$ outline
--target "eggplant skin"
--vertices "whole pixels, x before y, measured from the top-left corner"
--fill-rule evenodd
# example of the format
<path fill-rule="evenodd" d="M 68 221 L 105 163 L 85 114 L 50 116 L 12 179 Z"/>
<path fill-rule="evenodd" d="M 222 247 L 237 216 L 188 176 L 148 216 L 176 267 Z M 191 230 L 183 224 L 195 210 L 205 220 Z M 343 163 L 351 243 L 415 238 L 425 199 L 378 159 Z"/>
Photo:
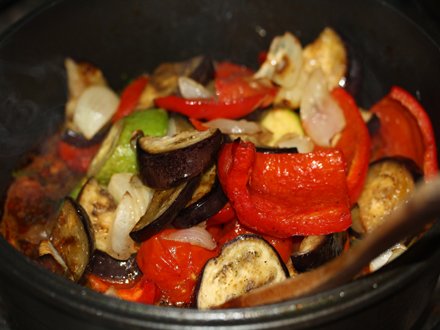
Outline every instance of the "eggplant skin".
<path fill-rule="evenodd" d="M 190 179 L 200 175 L 214 164 L 218 152 L 223 142 L 223 134 L 218 130 L 209 130 L 204 132 L 192 131 L 186 131 L 172 137 L 167 137 L 159 138 L 146 136 L 137 140 L 137 156 L 139 167 L 140 176 L 144 184 L 152 188 L 159 189 L 167 189 L 175 187 Z"/>
<path fill-rule="evenodd" d="M 157 190 L 153 196 L 152 200 L 145 214 L 141 218 L 130 233 L 130 237 L 135 241 L 140 243 L 150 238 L 171 224 L 178 214 L 187 204 L 191 198 L 196 188 L 199 183 L 200 177 L 196 177 L 182 184 L 178 187 L 166 190 Z"/>
<path fill-rule="evenodd" d="M 179 213 L 173 222 L 173 226 L 177 228 L 189 228 L 196 225 L 217 213 L 219 211 L 225 206 L 228 200 L 224 193 L 220 183 L 216 175 L 214 181 L 211 185 L 210 191 L 197 200 L 186 207 L 181 211 Z"/>
<path fill-rule="evenodd" d="M 142 273 L 137 265 L 134 254 L 129 259 L 125 260 L 118 260 L 113 258 L 106 253 L 98 250 L 96 250 L 93 255 L 88 266 L 88 271 L 96 275 L 110 283 L 121 284 L 125 284 L 132 283 L 141 277 Z"/>
<path fill-rule="evenodd" d="M 50 236 L 50 241 L 58 252 L 66 264 L 70 272 L 73 281 L 78 282 L 81 278 L 89 262 L 94 250 L 94 243 L 93 232 L 91 228 L 91 224 L 86 212 L 81 206 L 70 197 L 66 197 L 63 203 L 59 216 Z"/>
<path fill-rule="evenodd" d="M 195 303 L 198 308 L 203 309 L 208 309 L 220 305 L 229 300 L 259 287 L 285 280 L 288 276 L 288 270 L 275 249 L 266 241 L 258 235 L 250 234 L 245 234 L 237 237 L 224 245 L 219 256 L 211 259 L 205 265 L 195 290 Z"/>
<path fill-rule="evenodd" d="M 292 264 L 297 272 L 305 272 L 317 268 L 341 254 L 344 248 L 348 236 L 346 232 L 340 232 L 316 237 L 319 241 L 316 245 L 305 251 L 299 251 L 291 255 Z"/>

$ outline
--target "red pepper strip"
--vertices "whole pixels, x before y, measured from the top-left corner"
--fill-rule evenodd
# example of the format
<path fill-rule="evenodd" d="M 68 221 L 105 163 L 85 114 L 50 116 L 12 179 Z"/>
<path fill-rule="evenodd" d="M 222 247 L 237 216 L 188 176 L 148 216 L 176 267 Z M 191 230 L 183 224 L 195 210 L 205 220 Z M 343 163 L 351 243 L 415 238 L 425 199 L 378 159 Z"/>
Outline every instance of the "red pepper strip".
<path fill-rule="evenodd" d="M 401 103 L 415 118 L 417 122 L 423 138 L 424 146 L 423 169 L 426 180 L 432 178 L 438 171 L 437 147 L 436 144 L 433 127 L 429 117 L 422 105 L 407 91 L 400 87 L 394 86 L 388 95 L 393 99 Z"/>
<path fill-rule="evenodd" d="M 87 275 L 88 286 L 93 290 L 98 292 L 103 293 L 112 288 L 117 296 L 122 299 L 129 301 L 137 302 L 147 304 L 154 304 L 158 297 L 158 290 L 154 283 L 150 282 L 144 278 L 129 286 L 128 287 L 110 283 L 101 278 L 96 275 L 92 274 Z"/>
<path fill-rule="evenodd" d="M 140 97 L 148 82 L 148 76 L 141 76 L 131 82 L 124 90 L 121 95 L 120 102 L 118 107 L 115 113 L 112 118 L 112 122 L 115 122 L 120 119 L 130 114 L 135 108 L 139 102 Z"/>
<path fill-rule="evenodd" d="M 214 99 L 187 99 L 176 96 L 169 96 L 156 98 L 155 101 L 156 106 L 197 119 L 203 119 L 210 120 L 220 118 L 235 119 L 240 118 L 252 112 L 263 104 L 270 102 L 272 101 L 275 94 L 269 94 L 264 93 L 254 95 L 241 99 L 235 100 L 228 102 L 224 102 Z"/>
<path fill-rule="evenodd" d="M 215 71 L 215 77 L 216 79 L 220 79 L 227 78 L 235 76 L 235 77 L 242 76 L 251 76 L 255 73 L 253 71 L 245 66 L 240 65 L 226 61 L 224 61 L 216 64 Z"/>
<path fill-rule="evenodd" d="M 198 120 L 194 118 L 188 118 L 190 122 L 196 130 L 200 131 L 204 131 L 209 129 L 209 127 L 205 126 L 203 122 Z"/>
<path fill-rule="evenodd" d="M 115 292 L 119 297 L 125 300 L 130 301 L 146 304 L 153 304 L 157 301 L 158 295 L 158 289 L 156 285 L 152 282 L 143 278 L 132 287 L 125 289 L 119 289 Z"/>
<path fill-rule="evenodd" d="M 236 215 L 234 210 L 230 204 L 229 201 L 221 210 L 214 215 L 207 219 L 206 224 L 207 227 L 212 226 L 223 224 L 230 222 L 236 218 Z"/>
<path fill-rule="evenodd" d="M 371 110 L 380 120 L 380 126 L 378 131 L 373 137 L 373 151 L 372 160 L 374 161 L 383 157 L 402 156 L 412 159 L 422 170 L 424 149 L 423 142 L 423 138 L 415 118 L 405 108 L 402 104 L 388 96 L 386 96 L 373 106 Z"/>
<path fill-rule="evenodd" d="M 218 173 L 220 181 L 225 192 L 236 212 L 239 221 L 244 225 L 258 232 L 281 238 L 297 235 L 319 235 L 346 230 L 351 224 L 350 203 L 347 189 L 345 172 L 346 164 L 340 151 L 335 149 L 324 150 L 303 154 L 273 154 L 257 153 L 253 144 L 245 142 L 235 142 L 224 145 L 219 155 L 218 166 Z"/>
<path fill-rule="evenodd" d="M 337 143 L 336 147 L 342 150 L 348 165 L 347 183 L 351 204 L 354 205 L 361 193 L 367 174 L 371 151 L 371 141 L 368 129 L 352 96 L 342 88 L 337 88 L 332 91 L 332 96 L 341 108 L 344 114 L 346 122 L 346 126 L 341 133 L 341 136 Z"/>
<path fill-rule="evenodd" d="M 83 173 L 87 172 L 87 170 L 92 160 L 99 148 L 99 144 L 94 145 L 89 147 L 81 148 L 72 145 L 61 140 L 58 145 L 58 152 L 61 158 L 67 165 L 70 169 L 76 172 Z"/>

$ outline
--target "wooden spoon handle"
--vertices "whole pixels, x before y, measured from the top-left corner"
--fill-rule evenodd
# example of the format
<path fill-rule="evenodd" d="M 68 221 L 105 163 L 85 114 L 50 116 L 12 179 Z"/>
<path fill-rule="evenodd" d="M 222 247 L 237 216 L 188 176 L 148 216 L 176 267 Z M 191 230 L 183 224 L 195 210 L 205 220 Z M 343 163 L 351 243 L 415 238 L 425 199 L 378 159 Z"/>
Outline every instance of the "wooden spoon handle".
<path fill-rule="evenodd" d="M 436 177 L 428 183 L 422 183 L 417 186 L 408 202 L 401 205 L 387 217 L 382 225 L 371 233 L 365 236 L 363 240 L 346 252 L 324 265 L 314 270 L 299 275 L 278 283 L 256 289 L 248 293 L 228 301 L 217 308 L 230 308 L 247 307 L 279 302 L 309 295 L 322 291 L 332 289 L 350 281 L 358 273 L 373 259 L 387 249 L 407 237 L 421 232 L 423 228 L 440 214 L 440 177 Z"/>

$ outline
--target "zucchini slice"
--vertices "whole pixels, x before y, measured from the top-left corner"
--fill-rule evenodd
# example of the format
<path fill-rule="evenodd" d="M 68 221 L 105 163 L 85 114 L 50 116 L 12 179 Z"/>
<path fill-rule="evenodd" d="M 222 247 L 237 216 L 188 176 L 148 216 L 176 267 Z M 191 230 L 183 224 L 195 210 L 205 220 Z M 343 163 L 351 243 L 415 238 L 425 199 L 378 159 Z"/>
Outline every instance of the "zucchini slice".
<path fill-rule="evenodd" d="M 218 257 L 211 259 L 207 262 L 200 278 L 196 290 L 196 304 L 199 309 L 208 309 L 220 305 L 229 300 L 259 287 L 285 280 L 288 276 L 288 270 L 275 249 L 266 241 L 258 235 L 250 234 L 237 236 L 235 239 L 224 245 L 221 253 Z"/>

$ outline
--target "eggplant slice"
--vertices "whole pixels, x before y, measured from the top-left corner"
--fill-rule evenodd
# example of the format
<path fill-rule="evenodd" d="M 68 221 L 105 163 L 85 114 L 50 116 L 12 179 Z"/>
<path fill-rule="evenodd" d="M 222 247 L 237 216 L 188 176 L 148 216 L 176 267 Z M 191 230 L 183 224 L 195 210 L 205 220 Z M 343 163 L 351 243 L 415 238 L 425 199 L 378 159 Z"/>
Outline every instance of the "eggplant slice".
<path fill-rule="evenodd" d="M 149 206 L 146 212 L 140 219 L 131 232 L 130 237 L 137 242 L 141 242 L 151 237 L 171 224 L 181 210 L 187 205 L 199 183 L 201 177 L 196 177 L 189 181 L 181 184 L 180 186 L 166 190 L 156 190 Z"/>
<path fill-rule="evenodd" d="M 202 177 L 199 185 L 195 191 L 190 202 L 188 204 L 177 216 L 173 221 L 173 225 L 177 228 L 188 228 L 198 224 L 215 214 L 222 209 L 227 202 L 227 198 L 224 193 L 216 174 L 216 166 L 212 166 Z"/>
<path fill-rule="evenodd" d="M 301 272 L 309 271 L 322 265 L 341 254 L 344 248 L 345 243 L 347 239 L 347 232 L 340 232 L 327 235 L 314 235 L 305 237 L 300 244 L 298 251 L 294 252 L 291 257 L 292 263 L 296 271 Z"/>
<path fill-rule="evenodd" d="M 241 235 L 223 246 L 221 254 L 217 257 L 209 260 L 206 264 L 200 278 L 196 291 L 196 304 L 198 308 L 203 309 L 211 308 L 219 305 L 233 298 L 241 295 L 259 287 L 285 280 L 288 276 L 288 270 L 275 249 L 266 241 L 258 235 L 248 234 Z"/>
<path fill-rule="evenodd" d="M 88 269 L 90 272 L 105 280 L 106 282 L 116 284 L 123 284 L 121 285 L 132 283 L 141 277 L 142 273 L 137 265 L 135 255 L 132 255 L 129 259 L 125 260 L 118 260 L 111 257 L 111 256 L 104 252 L 97 250 L 94 254 L 90 262 Z"/>
<path fill-rule="evenodd" d="M 75 282 L 80 280 L 88 264 L 94 249 L 94 244 L 93 233 L 89 219 L 84 209 L 70 197 L 66 197 L 63 203 L 59 216 L 51 234 L 50 242 L 64 261 L 69 271 L 70 277 Z"/>
<path fill-rule="evenodd" d="M 223 136 L 219 130 L 214 129 L 203 131 L 185 131 L 171 137 L 156 137 L 146 136 L 137 140 L 137 154 L 139 166 L 140 176 L 144 184 L 150 187 L 158 189 L 167 189 L 175 187 L 190 179 L 200 175 L 214 164 L 218 152 L 223 140 Z"/>
<path fill-rule="evenodd" d="M 101 186 L 95 178 L 89 178 L 82 188 L 77 199 L 79 204 L 83 207 L 86 212 L 91 223 L 94 235 L 96 249 L 109 253 L 111 251 L 110 236 L 110 232 L 114 219 L 116 207 L 117 206 L 114 200 L 108 191 Z"/>

